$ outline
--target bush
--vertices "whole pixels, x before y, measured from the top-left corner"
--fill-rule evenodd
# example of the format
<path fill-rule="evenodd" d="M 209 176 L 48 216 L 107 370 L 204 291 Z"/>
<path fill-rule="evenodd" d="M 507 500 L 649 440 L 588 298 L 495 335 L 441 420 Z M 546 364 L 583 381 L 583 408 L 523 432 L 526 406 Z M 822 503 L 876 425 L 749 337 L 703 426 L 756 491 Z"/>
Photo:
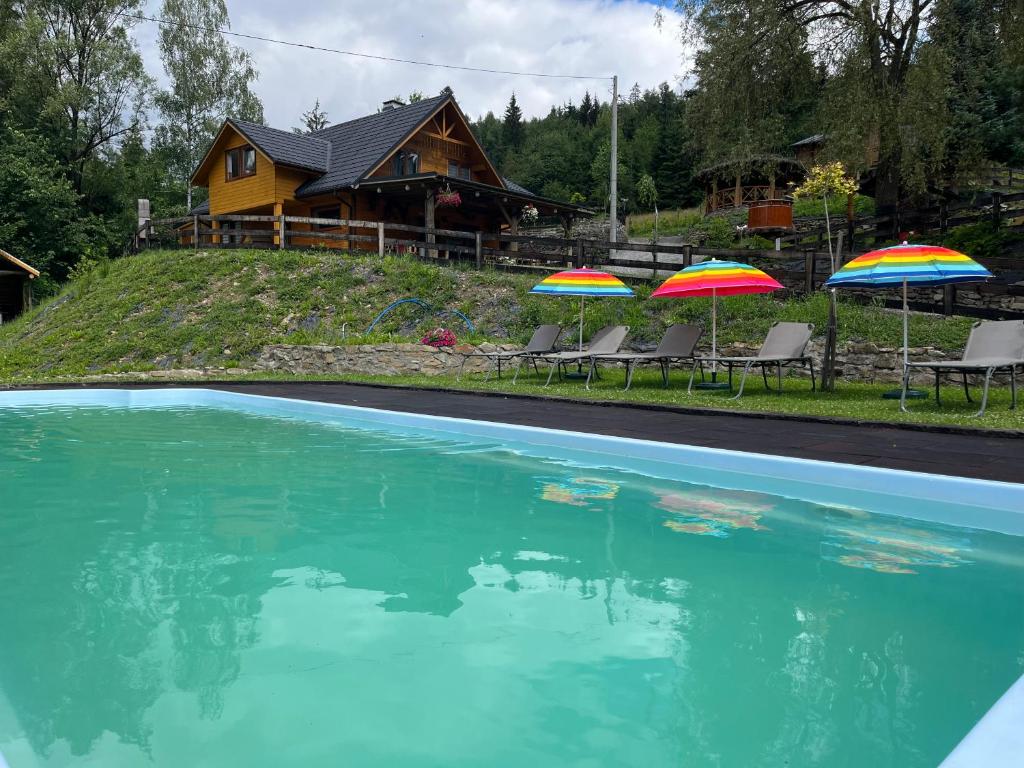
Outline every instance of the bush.
<path fill-rule="evenodd" d="M 993 222 L 983 222 L 975 224 L 964 225 L 951 229 L 943 241 L 943 245 L 963 253 L 973 258 L 987 258 L 1001 255 L 1006 245 L 1014 238 L 1009 232 L 996 226 Z"/>

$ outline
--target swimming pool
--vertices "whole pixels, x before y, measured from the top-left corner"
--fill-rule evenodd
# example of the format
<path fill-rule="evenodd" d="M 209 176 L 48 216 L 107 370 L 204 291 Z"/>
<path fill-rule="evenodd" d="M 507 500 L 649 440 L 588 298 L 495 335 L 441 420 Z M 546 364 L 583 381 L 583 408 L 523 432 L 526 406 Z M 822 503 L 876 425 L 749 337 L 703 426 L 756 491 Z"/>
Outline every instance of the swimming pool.
<path fill-rule="evenodd" d="M 0 606 L 0 752 L 11 766 L 356 765 L 935 766 L 1024 670 L 1024 488 L 426 417 L 188 390 L 0 393 Z"/>

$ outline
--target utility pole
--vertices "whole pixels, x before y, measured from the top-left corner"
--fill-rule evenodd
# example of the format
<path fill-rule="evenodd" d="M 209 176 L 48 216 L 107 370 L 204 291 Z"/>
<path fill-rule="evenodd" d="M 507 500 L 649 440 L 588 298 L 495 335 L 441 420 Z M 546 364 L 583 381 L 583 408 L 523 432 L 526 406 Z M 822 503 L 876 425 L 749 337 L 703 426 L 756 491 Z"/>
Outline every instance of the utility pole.
<path fill-rule="evenodd" d="M 610 164 L 610 241 L 614 243 L 617 239 L 617 140 L 618 106 L 617 75 L 613 75 L 612 82 L 611 125 Z"/>

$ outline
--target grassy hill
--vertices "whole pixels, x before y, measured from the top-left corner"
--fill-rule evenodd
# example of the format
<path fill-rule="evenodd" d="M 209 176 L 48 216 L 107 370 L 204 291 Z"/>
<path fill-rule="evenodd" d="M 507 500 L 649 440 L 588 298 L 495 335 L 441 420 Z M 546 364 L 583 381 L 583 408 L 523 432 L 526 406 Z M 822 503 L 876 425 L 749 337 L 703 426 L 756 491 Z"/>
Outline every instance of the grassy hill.
<path fill-rule="evenodd" d="M 573 328 L 578 314 L 577 300 L 528 295 L 538 275 L 486 270 L 482 272 L 425 263 L 406 257 L 385 258 L 321 252 L 209 251 L 153 251 L 101 264 L 30 313 L 0 328 L 0 381 L 10 381 L 121 371 L 247 365 L 267 343 L 343 343 L 362 343 L 387 339 L 412 340 L 439 323 L 407 306 L 392 314 L 371 339 L 363 334 L 379 311 L 398 298 L 419 297 L 438 307 L 462 310 L 479 329 L 474 335 L 449 322 L 461 340 L 504 339 L 524 341 L 537 323 L 558 322 Z M 667 323 L 698 320 L 710 323 L 710 299 L 646 301 L 652 284 L 637 283 L 637 300 L 600 300 L 587 303 L 587 333 L 609 322 L 629 324 L 633 340 L 655 342 Z M 764 296 L 732 297 L 719 301 L 720 339 L 758 341 L 775 319 L 814 321 L 819 331 L 825 328 L 827 304 L 823 294 L 809 298 L 784 302 Z M 874 307 L 842 305 L 840 339 L 863 339 L 896 346 L 900 338 L 900 316 Z M 911 328 L 915 341 L 959 348 L 966 336 L 969 320 L 917 315 Z"/>

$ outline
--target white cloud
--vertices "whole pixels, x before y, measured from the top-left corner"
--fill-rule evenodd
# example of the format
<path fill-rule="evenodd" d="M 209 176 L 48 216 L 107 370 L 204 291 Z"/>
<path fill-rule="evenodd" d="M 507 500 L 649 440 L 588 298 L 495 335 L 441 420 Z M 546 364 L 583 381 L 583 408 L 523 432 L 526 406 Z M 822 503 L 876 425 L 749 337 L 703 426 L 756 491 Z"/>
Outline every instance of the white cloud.
<path fill-rule="evenodd" d="M 354 2 L 334 3 L 268 0 L 227 0 L 233 31 L 334 48 L 408 59 L 507 70 L 609 76 L 619 74 L 620 90 L 627 93 L 634 81 L 649 89 L 666 80 L 673 84 L 685 71 L 676 20 L 670 12 L 661 30 L 654 25 L 655 6 L 639 0 L 518 0 L 388 0 L 376 3 Z M 486 74 L 370 60 L 235 38 L 231 41 L 251 51 L 261 75 L 255 89 L 263 101 L 268 124 L 284 128 L 294 126 L 317 98 L 333 123 L 373 112 L 384 99 L 418 90 L 430 96 L 450 84 L 464 110 L 473 118 L 490 110 L 500 115 L 513 89 L 526 116 L 545 115 L 551 105 L 571 100 L 578 104 L 586 90 L 610 99 L 610 80 L 571 80 Z M 142 23 L 136 29 L 149 71 L 162 77 L 153 24 Z M 158 14 L 159 0 L 149 0 L 149 14 Z"/>

